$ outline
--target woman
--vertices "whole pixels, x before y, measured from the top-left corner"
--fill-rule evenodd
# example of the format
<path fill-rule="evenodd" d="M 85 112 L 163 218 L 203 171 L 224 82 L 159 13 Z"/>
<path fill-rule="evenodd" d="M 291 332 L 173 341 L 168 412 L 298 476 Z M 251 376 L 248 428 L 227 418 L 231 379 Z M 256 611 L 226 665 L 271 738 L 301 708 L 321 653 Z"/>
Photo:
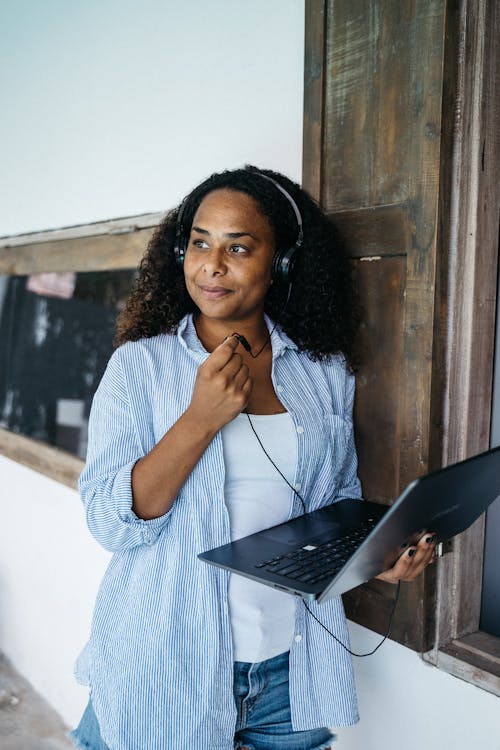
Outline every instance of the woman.
<path fill-rule="evenodd" d="M 116 750 L 253 749 L 313 750 L 330 747 L 334 737 L 327 727 L 351 724 L 358 720 L 350 654 L 311 615 L 315 615 L 347 647 L 348 632 L 340 598 L 307 609 L 301 600 L 202 563 L 198 553 L 339 499 L 360 496 L 352 427 L 353 377 L 349 365 L 356 322 L 348 263 L 333 226 L 307 194 L 282 175 L 249 167 L 214 175 L 197 187 L 159 226 L 141 266 L 138 284 L 118 322 L 118 343 L 95 397 L 90 422 L 88 458 L 79 484 L 90 530 L 99 542 L 114 553 L 98 595 L 90 641 L 77 664 L 78 679 L 91 685 L 91 702 L 73 738 L 78 746 Z M 432 560 L 434 541 L 427 536 L 406 551 L 383 580 L 411 580 Z"/>

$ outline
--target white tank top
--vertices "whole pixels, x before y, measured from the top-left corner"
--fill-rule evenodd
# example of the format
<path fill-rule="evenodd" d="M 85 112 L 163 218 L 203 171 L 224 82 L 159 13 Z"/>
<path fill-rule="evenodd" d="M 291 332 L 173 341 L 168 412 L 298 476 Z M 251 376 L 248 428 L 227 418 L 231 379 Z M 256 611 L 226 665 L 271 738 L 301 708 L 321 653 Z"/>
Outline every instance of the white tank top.
<path fill-rule="evenodd" d="M 229 515 L 232 541 L 288 520 L 294 494 L 265 455 L 254 434 L 246 414 L 241 414 L 221 429 L 225 464 L 225 500 Z M 228 599 L 232 630 L 235 660 L 256 663 L 290 650 L 295 624 L 295 600 L 293 596 L 276 590 L 236 574 L 230 574 Z M 297 462 L 297 449 L 294 425 L 288 412 L 274 415 L 249 415 L 252 423 L 265 449 L 289 482 L 293 484 Z"/>

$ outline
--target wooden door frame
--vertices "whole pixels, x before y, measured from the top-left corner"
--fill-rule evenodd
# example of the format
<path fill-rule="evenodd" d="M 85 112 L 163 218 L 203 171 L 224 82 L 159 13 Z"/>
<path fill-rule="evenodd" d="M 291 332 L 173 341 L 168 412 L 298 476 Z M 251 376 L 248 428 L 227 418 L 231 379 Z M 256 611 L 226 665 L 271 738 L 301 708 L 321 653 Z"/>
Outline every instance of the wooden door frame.
<path fill-rule="evenodd" d="M 500 10 L 495 0 L 443 0 L 445 19 L 444 70 L 439 199 L 438 249 L 440 263 L 436 277 L 429 461 L 429 468 L 446 465 L 489 448 L 497 279 L 500 190 L 499 85 L 500 53 Z M 426 660 L 500 695 L 500 640 L 479 631 L 484 530 L 484 519 L 480 519 L 470 530 L 453 540 L 453 554 L 445 555 L 437 564 L 434 599 L 425 602 L 421 612 L 412 614 L 424 617 L 432 649 L 423 655 Z M 325 58 L 328 0 L 306 0 L 303 165 L 303 185 L 320 204 L 322 200 L 326 74 Z"/>

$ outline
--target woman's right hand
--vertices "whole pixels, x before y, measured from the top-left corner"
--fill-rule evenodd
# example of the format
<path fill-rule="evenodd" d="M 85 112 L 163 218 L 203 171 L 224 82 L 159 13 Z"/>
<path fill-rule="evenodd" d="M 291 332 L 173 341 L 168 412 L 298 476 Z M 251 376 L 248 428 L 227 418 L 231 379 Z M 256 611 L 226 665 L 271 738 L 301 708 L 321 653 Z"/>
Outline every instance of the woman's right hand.
<path fill-rule="evenodd" d="M 162 516 L 171 508 L 182 486 L 216 433 L 246 407 L 252 386 L 249 370 L 235 350 L 238 344 L 236 337 L 232 336 L 227 339 L 214 350 L 198 370 L 190 406 L 148 454 L 137 461 L 132 471 L 133 510 L 137 516 L 145 520 Z"/>
<path fill-rule="evenodd" d="M 248 367 L 243 361 L 242 356 L 236 352 L 239 342 L 236 336 L 230 336 L 217 347 L 213 351 L 198 370 L 191 402 L 187 412 L 201 424 L 211 431 L 217 431 L 243 411 L 248 403 L 252 387 L 252 382 Z"/>

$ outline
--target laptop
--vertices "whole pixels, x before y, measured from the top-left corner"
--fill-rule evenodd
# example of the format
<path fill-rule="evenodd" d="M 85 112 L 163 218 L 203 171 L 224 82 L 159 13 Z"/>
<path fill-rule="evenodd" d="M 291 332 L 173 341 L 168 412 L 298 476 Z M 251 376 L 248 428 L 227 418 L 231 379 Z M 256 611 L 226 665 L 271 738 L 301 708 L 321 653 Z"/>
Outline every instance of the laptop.
<path fill-rule="evenodd" d="M 468 528 L 500 494 L 500 446 L 412 481 L 391 507 L 357 499 L 345 499 L 198 555 L 201 560 L 310 601 L 322 602 L 358 586 L 392 566 L 407 545 L 416 542 L 419 529 L 436 533 L 438 543 L 442 543 Z"/>

